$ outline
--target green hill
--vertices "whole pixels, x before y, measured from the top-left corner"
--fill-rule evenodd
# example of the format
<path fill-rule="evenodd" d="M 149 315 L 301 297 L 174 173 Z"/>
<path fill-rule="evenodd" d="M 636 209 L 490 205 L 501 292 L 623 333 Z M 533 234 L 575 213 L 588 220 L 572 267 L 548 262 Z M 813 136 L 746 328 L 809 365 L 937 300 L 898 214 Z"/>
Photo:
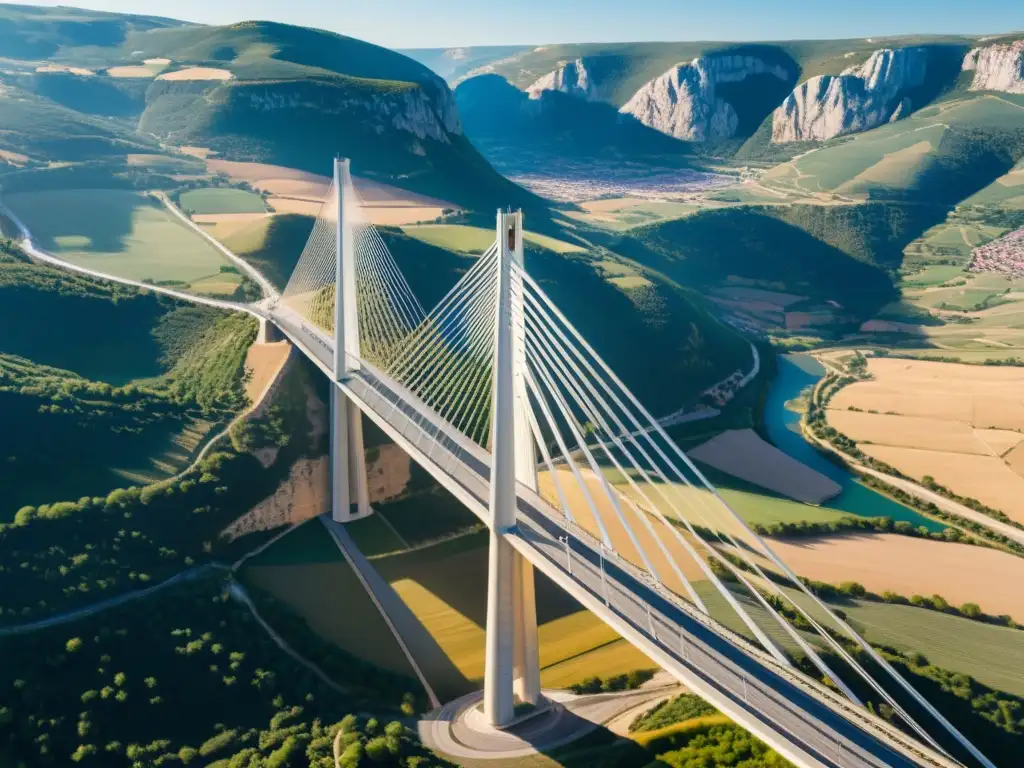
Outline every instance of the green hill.
<path fill-rule="evenodd" d="M 588 341 L 655 415 L 671 412 L 694 400 L 704 390 L 737 370 L 750 370 L 751 354 L 747 341 L 709 314 L 695 295 L 653 275 L 624 283 L 619 275 L 633 272 L 627 266 L 605 261 L 594 251 L 562 255 L 527 241 L 525 255 L 528 270 Z M 383 229 L 381 234 L 398 265 L 425 307 L 432 307 L 473 263 L 473 258 L 410 237 L 399 230 Z"/>
<path fill-rule="evenodd" d="M 225 238 L 224 243 L 231 251 L 256 267 L 279 291 L 283 291 L 313 228 L 314 218 L 298 214 L 280 214 L 258 220 Z"/>
<path fill-rule="evenodd" d="M 452 95 L 444 81 L 422 64 L 387 49 L 335 33 L 263 21 L 211 27 L 106 14 L 99 22 L 87 13 L 52 14 L 30 9 L 9 12 L 4 34 L 20 41 L 18 50 L 38 50 L 31 58 L 13 58 L 0 79 L 0 148 L 39 162 L 88 159 L 101 153 L 136 152 L 155 138 L 164 143 L 208 147 L 228 159 L 274 163 L 319 172 L 332 155 L 351 156 L 354 172 L 464 204 L 504 205 L 529 203 L 531 197 L 493 171 L 462 134 Z M 86 34 L 98 24 L 108 25 L 108 33 Z M 40 71 L 40 60 L 51 62 L 46 71 Z M 41 137 L 32 128 L 46 128 Z"/>
<path fill-rule="evenodd" d="M 886 221 L 873 221 L 886 213 L 880 209 L 866 219 L 839 215 L 823 224 L 820 213 L 833 214 L 820 206 L 793 206 L 789 208 L 746 206 L 701 212 L 683 219 L 637 229 L 613 244 L 614 250 L 693 288 L 724 284 L 733 278 L 772 284 L 776 289 L 807 296 L 817 303 L 834 301 L 857 319 L 865 319 L 899 295 L 884 267 L 856 250 L 874 243 L 898 224 Z"/>
<path fill-rule="evenodd" d="M 0 150 L 27 156 L 29 160 L 44 163 L 50 161 L 79 161 L 123 155 L 128 153 L 153 151 L 156 145 L 152 140 L 138 135 L 127 126 L 77 111 L 47 98 L 11 85 L 5 85 L 0 75 Z"/>
<path fill-rule="evenodd" d="M 123 43 L 127 36 L 134 32 L 181 26 L 183 22 L 158 17 L 111 13 L 65 7 L 47 7 L 0 4 L 0 49 L 5 57 L 31 59 L 49 58 L 65 47 L 96 46 L 111 46 Z"/>
<path fill-rule="evenodd" d="M 854 199 L 914 200 L 949 205 L 954 204 L 982 189 L 1010 170 L 1024 155 L 1024 97 L 1010 94 L 954 94 L 904 120 L 828 144 L 822 148 L 776 167 L 765 174 L 764 183 L 777 188 L 812 193 L 831 193 Z"/>
<path fill-rule="evenodd" d="M 245 404 L 241 363 L 257 329 L 250 317 L 183 305 L 116 284 L 103 283 L 0 254 L 0 368 L 0 484 L 5 490 L 0 506 L 0 523 L 10 520 L 21 506 L 106 493 L 117 487 L 162 479 L 185 468 L 206 435 Z"/>

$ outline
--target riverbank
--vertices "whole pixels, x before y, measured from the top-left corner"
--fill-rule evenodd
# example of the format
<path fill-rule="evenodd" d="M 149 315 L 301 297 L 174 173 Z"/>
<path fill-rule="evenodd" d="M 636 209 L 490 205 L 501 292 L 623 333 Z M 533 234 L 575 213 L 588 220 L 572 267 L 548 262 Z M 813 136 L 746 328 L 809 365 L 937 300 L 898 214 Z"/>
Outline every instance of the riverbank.
<path fill-rule="evenodd" d="M 981 526 L 997 536 L 1005 538 L 1020 545 L 1024 545 L 1024 530 L 1003 522 L 922 486 L 909 478 L 896 476 L 867 466 L 848 453 L 815 435 L 804 417 L 800 418 L 801 437 L 810 445 L 815 446 L 823 454 L 831 454 L 857 475 L 874 478 L 913 497 L 923 505 L 933 505 L 952 519 L 943 516 L 931 517 L 926 510 L 919 512 L 931 519 L 937 519 L 947 526 L 956 527 L 968 534 L 978 532 L 964 525 L 964 521 Z M 822 377 L 815 385 L 811 395 L 817 402 L 820 398 L 820 389 L 826 378 Z M 873 491 L 884 496 L 882 491 Z"/>
<path fill-rule="evenodd" d="M 763 428 L 771 443 L 791 457 L 840 485 L 840 493 L 821 506 L 840 513 L 869 518 L 887 517 L 897 522 L 903 521 L 933 531 L 939 531 L 946 526 L 895 500 L 863 484 L 857 475 L 831 461 L 823 452 L 806 438 L 802 425 L 803 414 L 800 401 L 809 396 L 825 374 L 825 368 L 810 355 L 777 355 L 776 360 L 776 375 L 769 388 L 763 413 Z"/>

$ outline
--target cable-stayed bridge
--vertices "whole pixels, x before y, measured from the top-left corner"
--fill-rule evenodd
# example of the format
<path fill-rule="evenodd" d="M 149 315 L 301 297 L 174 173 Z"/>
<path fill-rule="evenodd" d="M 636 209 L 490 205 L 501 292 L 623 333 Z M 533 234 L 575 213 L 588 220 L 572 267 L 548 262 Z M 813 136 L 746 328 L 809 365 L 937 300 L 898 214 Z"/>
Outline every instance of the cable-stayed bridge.
<path fill-rule="evenodd" d="M 285 333 L 332 381 L 332 506 L 334 518 L 343 523 L 370 513 L 361 427 L 363 413 L 490 528 L 484 713 L 496 727 L 512 722 L 517 703 L 537 704 L 541 698 L 534 583 L 536 567 L 683 683 L 800 767 L 960 766 L 944 746 L 988 768 L 996 767 L 835 612 L 812 592 L 724 500 L 529 274 L 523 262 L 522 214 L 498 212 L 495 242 L 433 309 L 422 307 L 375 228 L 364 218 L 345 161 L 338 160 L 330 192 L 284 292 L 243 308 Z M 709 595 L 735 613 L 745 633 L 731 632 L 708 613 Z M 861 702 L 863 692 L 888 705 L 911 736 L 870 712 Z"/>

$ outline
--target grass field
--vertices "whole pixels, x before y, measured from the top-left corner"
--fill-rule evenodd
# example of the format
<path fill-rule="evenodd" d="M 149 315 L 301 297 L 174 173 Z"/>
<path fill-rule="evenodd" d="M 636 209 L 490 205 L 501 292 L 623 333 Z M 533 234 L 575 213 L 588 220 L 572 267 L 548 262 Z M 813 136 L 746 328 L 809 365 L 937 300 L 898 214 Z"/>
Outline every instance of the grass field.
<path fill-rule="evenodd" d="M 815 504 L 819 504 L 838 495 L 842 489 L 836 482 L 799 462 L 764 440 L 751 429 L 726 431 L 690 451 L 692 458 L 749 482 L 795 500 Z"/>
<path fill-rule="evenodd" d="M 906 275 L 901 284 L 905 287 L 926 287 L 940 285 L 961 275 L 963 270 L 958 266 L 936 264 L 927 267 L 922 271 Z"/>
<path fill-rule="evenodd" d="M 968 675 L 994 688 L 1024 697 L 1024 634 L 1021 630 L 991 625 L 917 607 L 862 601 L 852 604 L 843 604 L 842 608 L 870 642 L 922 653 L 935 665 Z"/>
<path fill-rule="evenodd" d="M 687 203 L 659 202 L 638 198 L 616 198 L 581 203 L 582 211 L 565 211 L 564 215 L 575 221 L 582 222 L 592 226 L 613 231 L 625 231 L 637 227 L 684 217 L 700 210 L 700 206 Z"/>
<path fill-rule="evenodd" d="M 191 211 L 196 214 L 233 214 L 266 213 L 266 207 L 259 195 L 245 190 L 232 188 L 201 188 L 183 192 L 180 196 L 179 204 L 182 209 Z"/>
<path fill-rule="evenodd" d="M 495 241 L 495 234 L 493 230 L 462 225 L 445 225 L 430 225 L 408 226 L 402 228 L 405 233 L 426 243 L 462 253 L 483 253 Z M 559 253 L 585 252 L 583 247 L 547 236 L 526 231 L 523 236 L 526 242 Z"/>
<path fill-rule="evenodd" d="M 188 283 L 220 275 L 220 267 L 229 264 L 215 248 L 177 219 L 158 202 L 137 192 L 107 189 L 97 190 L 81 189 L 18 193 L 5 198 L 6 203 L 31 231 L 38 246 L 74 264 L 130 279 Z"/>
<path fill-rule="evenodd" d="M 419 546 L 448 536 L 481 528 L 482 524 L 477 517 L 445 492 L 436 489 L 417 493 L 399 499 L 376 504 L 377 515 L 349 524 L 347 528 L 363 554 L 372 558 Z"/>

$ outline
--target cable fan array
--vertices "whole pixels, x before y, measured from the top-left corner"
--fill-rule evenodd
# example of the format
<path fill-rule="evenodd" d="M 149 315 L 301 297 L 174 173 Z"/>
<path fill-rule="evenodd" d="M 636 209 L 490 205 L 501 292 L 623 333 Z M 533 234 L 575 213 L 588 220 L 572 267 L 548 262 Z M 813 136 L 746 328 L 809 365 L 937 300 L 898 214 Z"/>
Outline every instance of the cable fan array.
<path fill-rule="evenodd" d="M 385 365 L 404 348 L 408 335 L 423 322 L 426 314 L 395 262 L 379 233 L 365 215 L 363 203 L 349 179 L 342 179 L 344 219 L 342 223 L 343 254 L 351 254 L 354 261 L 357 311 L 361 357 L 368 362 Z M 333 335 L 338 262 L 338 185 L 333 183 L 317 217 L 309 238 L 282 296 L 282 303 L 328 334 Z"/>
<path fill-rule="evenodd" d="M 853 703 L 863 704 L 857 691 L 871 690 L 912 730 L 939 751 L 946 751 L 909 711 L 928 716 L 987 768 L 996 767 L 836 612 L 817 596 L 727 503 L 531 277 L 502 251 L 499 238 L 428 315 L 424 312 L 376 229 L 367 221 L 350 179 L 343 178 L 340 187 L 333 185 L 282 297 L 282 303 L 328 335 L 333 335 L 339 236 L 353 275 L 361 358 L 416 395 L 427 409 L 486 449 L 490 435 L 494 378 L 495 324 L 499 319 L 498 269 L 512 269 L 510 285 L 515 355 L 519 356 L 518 412 L 527 419 L 538 452 L 539 493 L 569 526 L 644 572 L 649 581 L 671 591 L 708 616 L 710 598 L 720 596 L 750 634 L 778 663 L 793 668 L 800 654 Z M 759 624 L 754 615 L 773 624 L 775 632 Z M 339 195 L 345 219 L 338 227 Z"/>
<path fill-rule="evenodd" d="M 460 280 L 421 324 L 409 335 L 397 356 L 387 362 L 384 368 L 394 379 L 419 396 L 421 400 L 449 423 L 478 444 L 486 445 L 490 427 L 493 378 L 494 334 L 497 294 L 498 249 L 493 245 Z"/>
<path fill-rule="evenodd" d="M 897 716 L 935 749 L 946 751 L 867 668 L 880 669 L 914 707 L 925 712 L 987 768 L 996 767 L 835 611 L 818 597 L 719 495 L 714 488 L 527 273 L 514 265 L 522 288 L 521 321 L 525 336 L 530 427 L 541 458 L 540 494 L 576 526 L 600 541 L 603 546 L 645 571 L 648 576 L 708 614 L 707 605 L 693 582 L 707 579 L 766 651 L 787 666 L 795 666 L 790 653 L 758 624 L 744 604 L 759 607 L 781 629 L 790 649 L 799 649 L 821 674 L 856 704 L 864 706 L 850 685 L 858 679 L 890 706 Z M 845 678 L 829 665 L 823 649 L 842 664 Z M 813 640 L 795 628 L 791 618 L 813 631 Z"/>

